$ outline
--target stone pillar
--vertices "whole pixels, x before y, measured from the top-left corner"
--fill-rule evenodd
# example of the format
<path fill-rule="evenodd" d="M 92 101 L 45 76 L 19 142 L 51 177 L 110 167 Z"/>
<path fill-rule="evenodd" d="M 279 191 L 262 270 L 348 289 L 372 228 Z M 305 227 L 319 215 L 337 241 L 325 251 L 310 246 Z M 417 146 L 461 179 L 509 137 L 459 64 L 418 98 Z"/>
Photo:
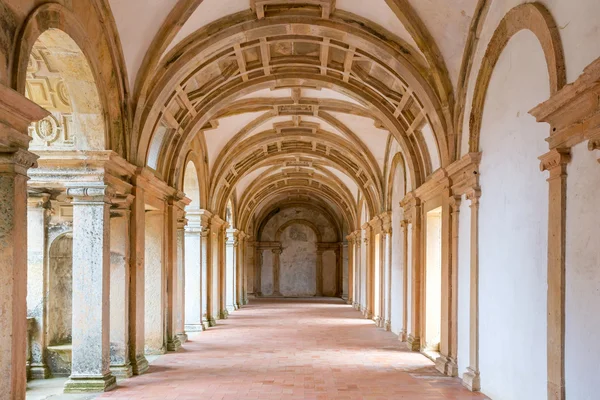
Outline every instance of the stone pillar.
<path fill-rule="evenodd" d="M 362 267 L 366 269 L 366 284 L 365 303 L 364 316 L 368 319 L 373 319 L 374 315 L 374 269 L 374 253 L 373 255 L 374 242 L 372 239 L 372 229 L 367 223 L 363 225 L 363 229 L 365 232 L 365 237 L 364 239 L 366 255 L 366 265 Z"/>
<path fill-rule="evenodd" d="M 167 207 L 167 221 L 166 228 L 167 232 L 166 259 L 166 306 L 167 310 L 166 314 L 167 346 L 167 351 L 177 351 L 181 347 L 181 343 L 177 334 L 177 302 L 178 272 L 177 267 L 178 257 L 177 252 L 178 248 L 177 246 L 178 218 L 179 211 L 176 203 L 179 199 L 179 196 L 169 199 Z"/>
<path fill-rule="evenodd" d="M 115 387 L 117 381 L 110 371 L 110 305 L 109 301 L 110 279 L 110 245 L 109 188 L 102 184 L 92 186 L 69 186 L 66 194 L 73 199 L 73 251 L 72 364 L 71 375 L 64 388 L 65 393 L 78 393 L 108 391 Z"/>
<path fill-rule="evenodd" d="M 246 262 L 245 258 L 246 254 L 246 239 L 247 235 L 243 232 L 240 232 L 239 237 L 236 256 L 236 292 L 235 305 L 237 309 L 241 308 L 245 303 L 245 268 Z"/>
<path fill-rule="evenodd" d="M 211 316 L 208 306 L 209 290 L 209 269 L 211 268 L 210 259 L 210 229 L 202 225 L 200 234 L 201 248 L 200 256 L 201 258 L 201 295 L 202 321 L 203 329 L 207 329 L 210 325 L 210 316 L 214 325 L 214 320 Z"/>
<path fill-rule="evenodd" d="M 20 94 L 0 84 L 0 215 L 0 292 L 0 355 L 0 399 L 25 400 L 26 380 L 26 366 L 27 308 L 26 301 L 27 287 L 27 170 L 36 166 L 36 156 L 26 150 L 31 139 L 27 134 L 29 123 L 45 118 L 49 113 Z"/>
<path fill-rule="evenodd" d="M 355 297 L 354 292 L 354 263 L 355 265 L 354 256 L 354 249 L 355 247 L 354 242 L 354 238 L 352 234 L 347 236 L 348 246 L 347 245 L 348 252 L 348 295 L 347 304 L 354 305 L 354 301 Z"/>
<path fill-rule="evenodd" d="M 411 253 L 412 257 L 411 292 L 412 297 L 411 308 L 411 332 L 407 340 L 408 346 L 412 351 L 420 351 L 421 347 L 421 292 L 422 294 L 421 285 L 421 267 L 422 261 L 421 247 L 422 237 L 421 233 L 422 221 L 421 202 L 417 199 L 412 199 L 411 210 L 412 214 L 411 218 L 412 226 L 412 249 Z"/>
<path fill-rule="evenodd" d="M 451 255 L 450 259 L 451 267 L 450 278 L 451 280 L 450 315 L 448 347 L 448 361 L 446 367 L 446 374 L 453 377 L 458 376 L 458 363 L 457 359 L 458 355 L 458 272 L 459 218 L 459 212 L 461 201 L 461 196 L 453 196 L 450 198 L 451 220 Z"/>
<path fill-rule="evenodd" d="M 262 250 L 259 245 L 256 245 L 255 248 L 254 271 L 255 284 L 254 293 L 256 297 L 262 297 L 262 270 L 261 272 L 262 266 Z"/>
<path fill-rule="evenodd" d="M 280 289 L 280 256 L 282 252 L 282 248 L 276 248 L 271 250 L 273 255 L 272 259 L 273 281 L 273 296 L 281 296 Z M 319 263 L 318 258 L 317 259 L 317 271 Z M 317 253 L 318 255 L 318 250 Z"/>
<path fill-rule="evenodd" d="M 27 317 L 32 319 L 32 327 L 30 341 L 31 354 L 30 365 L 30 375 L 32 379 L 46 379 L 51 375 L 46 363 L 46 291 L 47 255 L 48 222 L 50 215 L 50 195 L 46 193 L 30 193 L 28 198 L 27 219 Z"/>
<path fill-rule="evenodd" d="M 203 304 L 202 257 L 202 243 L 201 239 L 202 231 L 199 212 L 195 210 L 191 211 L 187 211 L 188 224 L 185 229 L 185 329 L 189 332 L 198 332 L 204 330 L 202 319 L 203 317 Z"/>
<path fill-rule="evenodd" d="M 133 186 L 132 191 L 134 197 L 131 209 L 130 240 L 132 247 L 130 257 L 129 310 L 129 359 L 132 369 L 133 375 L 140 375 L 144 373 L 148 370 L 148 363 L 145 357 L 145 207 L 144 192 L 142 188 L 138 186 Z"/>
<path fill-rule="evenodd" d="M 176 298 L 175 332 L 181 344 L 187 342 L 188 338 L 185 328 L 185 271 L 186 267 L 185 260 L 185 232 L 184 228 L 188 221 L 184 217 L 184 213 L 181 209 L 178 214 L 176 243 L 177 249 L 177 275 Z"/>
<path fill-rule="evenodd" d="M 335 296 L 342 298 L 342 290 L 343 268 L 343 245 L 341 242 L 338 247 L 336 247 L 334 251 L 336 259 L 336 281 Z"/>
<path fill-rule="evenodd" d="M 227 319 L 229 314 L 226 305 L 226 297 L 228 290 L 226 280 L 226 234 L 226 230 L 229 225 L 225 221 L 224 224 L 220 230 L 218 236 L 219 262 L 218 266 L 219 276 L 219 302 L 220 306 L 219 319 Z"/>
<path fill-rule="evenodd" d="M 463 376 L 463 383 L 469 390 L 474 391 L 480 390 L 480 382 L 479 359 L 478 351 L 479 347 L 479 320 L 478 316 L 479 308 L 479 293 L 478 289 L 479 277 L 478 238 L 478 225 L 479 203 L 480 192 L 478 188 L 467 194 L 467 199 L 471 202 L 470 207 L 471 211 L 470 254 L 470 308 L 469 355 L 469 366 Z"/>
<path fill-rule="evenodd" d="M 226 234 L 227 234 L 226 243 L 226 254 L 225 259 L 226 263 L 225 267 L 226 269 L 225 273 L 226 289 L 225 294 L 226 304 L 225 306 L 228 313 L 230 313 L 237 309 L 236 303 L 237 283 L 237 262 L 238 240 L 238 229 L 227 229 Z"/>
<path fill-rule="evenodd" d="M 548 180 L 549 188 L 548 233 L 548 267 L 547 316 L 547 358 L 548 380 L 548 398 L 554 400 L 566 399 L 565 386 L 565 296 L 566 274 L 565 268 L 566 238 L 567 164 L 571 161 L 570 149 L 557 148 L 540 157 L 541 163 L 539 168 L 543 171 L 550 171 Z M 593 150 L 593 145 L 588 147 Z"/>
<path fill-rule="evenodd" d="M 127 312 L 129 303 L 130 263 L 130 227 L 130 198 L 110 210 L 110 309 L 110 369 L 114 376 L 120 378 L 129 378 L 133 374 L 129 356 L 129 313 Z"/>
<path fill-rule="evenodd" d="M 402 274 L 403 296 L 402 303 L 403 311 L 403 315 L 402 328 L 399 337 L 402 342 L 406 342 L 408 339 L 407 329 L 408 321 L 408 267 L 408 220 L 402 220 L 401 223 L 402 247 Z"/>
<path fill-rule="evenodd" d="M 164 218 L 165 214 L 163 210 L 146 210 L 145 231 L 145 340 L 145 354 L 156 355 L 164 354 L 167 349 L 165 324 L 166 320 L 165 312 L 166 306 L 165 292 L 166 287 L 165 283 L 164 250 L 165 229 Z"/>
<path fill-rule="evenodd" d="M 208 321 L 210 326 L 216 326 L 216 318 L 225 318 L 226 314 L 223 313 L 221 297 L 222 291 L 221 278 L 222 272 L 221 267 L 221 258 L 222 252 L 220 239 L 223 222 L 218 216 L 212 216 L 210 223 L 210 264 L 208 270 L 208 314 Z"/>
<path fill-rule="evenodd" d="M 384 273 L 385 279 L 384 298 L 385 302 L 384 309 L 384 319 L 383 326 L 386 331 L 391 331 L 391 273 L 392 267 L 391 263 L 392 259 L 392 237 L 391 216 L 391 212 L 385 215 L 383 222 L 384 248 Z"/>
<path fill-rule="evenodd" d="M 354 307 L 356 310 L 360 310 L 361 288 L 361 268 L 363 268 L 361 261 L 361 241 L 362 239 L 360 231 L 355 231 L 355 243 L 354 241 L 355 248 L 354 255 L 355 259 L 354 266 L 355 273 L 354 274 L 354 301 L 355 299 Z"/>
<path fill-rule="evenodd" d="M 456 325 L 456 320 L 453 316 L 453 308 L 457 303 L 457 284 L 458 280 L 456 274 L 458 269 L 453 267 L 452 259 L 453 253 L 453 233 L 451 203 L 455 203 L 455 199 L 451 195 L 448 182 L 447 187 L 442 190 L 441 231 L 441 296 L 442 300 L 441 311 L 441 327 L 440 347 L 439 351 L 440 355 L 435 361 L 437 370 L 442 373 L 451 376 L 457 376 L 458 372 L 458 367 L 456 363 L 456 358 L 451 358 L 453 336 Z"/>
<path fill-rule="evenodd" d="M 318 297 L 323 296 L 323 249 L 317 248 L 316 269 L 316 296 Z M 277 276 L 277 290 L 279 293 L 279 265 L 276 271 L 278 271 Z M 279 253 L 277 253 L 277 264 L 279 264 Z M 282 250 L 277 250 L 280 252 Z M 275 253 L 275 249 L 273 252 Z M 273 258 L 275 259 L 275 255 Z M 275 281 L 275 276 L 274 279 Z"/>

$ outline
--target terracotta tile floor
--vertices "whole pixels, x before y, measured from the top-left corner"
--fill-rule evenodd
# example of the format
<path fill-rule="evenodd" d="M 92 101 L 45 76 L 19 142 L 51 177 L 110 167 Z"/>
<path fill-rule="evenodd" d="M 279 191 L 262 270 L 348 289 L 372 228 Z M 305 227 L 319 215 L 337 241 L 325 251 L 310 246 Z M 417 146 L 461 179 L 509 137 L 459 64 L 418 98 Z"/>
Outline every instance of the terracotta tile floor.
<path fill-rule="evenodd" d="M 362 319 L 360 313 L 338 300 L 275 300 L 259 299 L 232 314 L 228 320 L 218 321 L 219 325 L 204 332 L 194 335 L 180 352 L 167 354 L 153 362 L 147 374 L 120 382 L 117 390 L 103 394 L 98 398 L 125 399 L 213 399 L 231 400 L 254 399 L 456 399 L 485 399 L 483 395 L 470 393 L 456 379 L 445 377 L 436 372 L 429 360 L 420 354 L 407 351 L 405 345 L 399 342 L 396 335 L 376 328 L 372 322 Z"/>

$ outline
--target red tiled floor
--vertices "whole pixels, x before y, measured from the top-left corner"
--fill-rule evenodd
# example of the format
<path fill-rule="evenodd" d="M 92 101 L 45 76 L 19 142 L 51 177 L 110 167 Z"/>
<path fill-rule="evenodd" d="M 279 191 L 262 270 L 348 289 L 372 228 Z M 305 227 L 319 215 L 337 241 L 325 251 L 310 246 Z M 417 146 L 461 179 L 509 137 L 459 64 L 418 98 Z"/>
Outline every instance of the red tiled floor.
<path fill-rule="evenodd" d="M 338 300 L 275 300 L 259 299 L 232 314 L 228 320 L 220 321 L 218 326 L 193 336 L 180 352 L 168 354 L 154 361 L 147 374 L 120 382 L 117 390 L 104 394 L 98 398 L 125 399 L 217 399 L 223 400 L 268 399 L 424 399 L 430 400 L 453 399 L 485 399 L 483 395 L 471 393 L 462 387 L 457 379 L 445 377 L 436 372 L 431 362 L 420 354 L 408 351 L 395 335 L 376 328 L 372 322 L 362 319 L 360 313 Z"/>

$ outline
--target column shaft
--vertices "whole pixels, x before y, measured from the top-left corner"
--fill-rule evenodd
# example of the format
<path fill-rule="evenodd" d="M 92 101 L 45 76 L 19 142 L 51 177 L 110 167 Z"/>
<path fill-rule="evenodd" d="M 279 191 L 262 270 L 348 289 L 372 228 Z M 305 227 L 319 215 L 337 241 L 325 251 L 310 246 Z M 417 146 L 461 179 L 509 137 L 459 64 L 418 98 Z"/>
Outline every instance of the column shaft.
<path fill-rule="evenodd" d="M 145 354 L 156 355 L 164 354 L 167 350 L 166 329 L 166 317 L 165 313 L 166 309 L 166 280 L 164 242 L 166 238 L 165 219 L 165 212 L 161 210 L 146 211 L 145 232 L 145 343 Z"/>
<path fill-rule="evenodd" d="M 189 223 L 185 230 L 185 329 L 189 332 L 198 332 L 204 330 L 203 321 L 203 311 L 202 252 L 201 228 L 199 219 L 197 214 L 188 212 Z"/>
<path fill-rule="evenodd" d="M 421 249 L 422 234 L 421 230 L 422 222 L 421 203 L 416 199 L 411 209 L 413 214 L 411 217 L 412 225 L 412 249 L 411 253 L 412 257 L 412 272 L 411 293 L 412 297 L 411 308 L 411 332 L 407 340 L 409 348 L 414 351 L 420 351 L 421 347 L 421 284 L 422 280 L 421 275 L 421 262 L 422 258 Z"/>
<path fill-rule="evenodd" d="M 129 204 L 123 208 L 111 210 L 110 237 L 111 254 L 110 261 L 110 369 L 115 377 L 127 378 L 133 375 L 129 357 L 129 312 L 128 314 L 130 273 L 130 248 L 129 243 L 130 231 L 129 227 L 130 219 Z"/>
<path fill-rule="evenodd" d="M 30 194 L 28 199 L 27 218 L 27 317 L 33 319 L 33 331 L 30 337 L 31 358 L 30 363 L 30 375 L 32 379 L 46 379 L 51 375 L 46 363 L 46 318 L 47 314 L 46 305 L 46 282 L 47 260 L 46 254 L 48 234 L 48 223 L 50 212 L 49 194 Z"/>
<path fill-rule="evenodd" d="M 66 194 L 73 197 L 73 271 L 72 340 L 72 367 L 70 379 L 65 383 L 65 393 L 75 393 L 105 391 L 115 388 L 116 380 L 109 370 L 110 358 L 110 309 L 109 305 L 110 267 L 109 205 L 105 196 L 108 190 L 103 184 L 96 187 L 69 187 Z"/>
<path fill-rule="evenodd" d="M 184 229 L 185 223 L 185 219 L 179 218 L 177 228 L 177 237 L 176 241 L 177 249 L 177 274 L 176 297 L 176 312 L 175 319 L 176 323 L 175 330 L 177 336 L 181 344 L 187 342 L 188 338 L 185 328 L 185 270 L 186 266 L 185 261 L 185 233 Z"/>
<path fill-rule="evenodd" d="M 469 342 L 469 366 L 463 376 L 463 384 L 472 391 L 476 391 L 480 390 L 479 355 L 478 356 L 479 342 L 479 298 L 478 294 L 479 272 L 478 243 L 478 228 L 479 198 L 480 194 L 479 190 L 474 190 L 466 196 L 471 202 L 470 206 L 471 212 L 470 265 L 470 308 L 469 313 L 470 317 Z"/>
<path fill-rule="evenodd" d="M 134 197 L 131 210 L 130 241 L 133 247 L 131 252 L 130 261 L 129 310 L 129 358 L 133 374 L 138 375 L 145 373 L 148 368 L 148 363 L 145 357 L 145 245 L 145 207 L 144 192 L 142 188 L 134 186 L 132 190 Z"/>
<path fill-rule="evenodd" d="M 402 238 L 402 275 L 403 297 L 402 301 L 403 313 L 402 327 L 400 335 L 400 340 L 404 342 L 408 341 L 408 334 L 407 330 L 408 322 L 408 284 L 409 286 L 408 277 L 408 270 L 410 267 L 408 264 L 408 220 L 401 220 Z"/>
<path fill-rule="evenodd" d="M 316 296 L 318 297 L 323 296 L 323 250 L 319 249 L 317 250 L 316 269 Z M 276 270 L 278 270 L 277 277 L 277 290 L 279 293 L 279 265 Z M 279 264 L 279 255 L 277 255 L 277 264 Z M 274 258 L 275 261 L 275 255 Z"/>
<path fill-rule="evenodd" d="M 166 261 L 166 304 L 167 308 L 166 319 L 167 351 L 176 351 L 181 347 L 181 343 L 177 334 L 177 316 L 178 312 L 177 307 L 178 267 L 177 241 L 178 221 L 178 209 L 176 205 L 176 199 L 170 199 L 167 206 L 167 221 L 166 228 L 167 232 Z"/>

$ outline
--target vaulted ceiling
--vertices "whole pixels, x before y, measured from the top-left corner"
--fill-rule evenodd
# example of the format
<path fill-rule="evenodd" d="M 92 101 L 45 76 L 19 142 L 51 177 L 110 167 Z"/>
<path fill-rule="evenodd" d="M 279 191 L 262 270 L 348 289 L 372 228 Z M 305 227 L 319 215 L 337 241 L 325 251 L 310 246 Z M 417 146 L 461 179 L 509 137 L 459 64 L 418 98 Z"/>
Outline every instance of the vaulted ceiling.
<path fill-rule="evenodd" d="M 324 208 L 351 231 L 360 223 L 358 203 L 364 201 L 371 217 L 385 210 L 386 171 L 395 152 L 402 152 L 408 182 L 418 186 L 435 170 L 456 158 L 455 90 L 460 80 L 464 48 L 478 0 L 224 0 L 110 0 L 124 55 L 135 118 L 132 160 L 150 167 L 169 183 L 181 182 L 192 151 L 199 166 L 200 188 L 207 193 L 204 207 L 223 215 L 228 199 L 236 202 L 239 228 L 250 228 L 253 218 L 284 202 L 309 202 Z"/>

